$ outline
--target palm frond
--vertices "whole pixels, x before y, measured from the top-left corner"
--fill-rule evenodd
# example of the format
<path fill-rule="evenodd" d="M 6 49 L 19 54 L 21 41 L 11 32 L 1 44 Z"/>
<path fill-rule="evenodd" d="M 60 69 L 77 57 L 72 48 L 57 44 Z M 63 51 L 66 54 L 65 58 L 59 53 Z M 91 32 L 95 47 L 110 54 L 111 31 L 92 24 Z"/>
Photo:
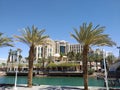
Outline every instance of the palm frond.
<path fill-rule="evenodd" d="M 33 25 L 31 29 L 28 27 L 21 31 L 21 36 L 16 36 L 14 37 L 18 39 L 16 40 L 26 44 L 30 46 L 32 45 L 36 46 L 34 45 L 39 45 L 43 43 L 45 41 L 43 40 L 47 38 L 50 36 L 44 35 L 43 35 L 45 31 L 45 29 L 41 30 L 37 30 L 39 29 Z"/>
<path fill-rule="evenodd" d="M 88 27 L 86 23 L 83 23 L 81 27 L 80 25 L 80 29 L 79 32 L 76 28 L 75 30 L 74 28 L 75 34 L 71 34 L 71 35 L 78 43 L 82 43 L 84 45 L 92 45 L 107 46 L 111 46 L 116 45 L 116 43 L 112 41 L 110 37 L 108 36 L 110 35 L 104 34 L 103 33 L 105 29 L 105 27 L 104 26 L 100 27 L 100 25 L 98 25 L 94 27 L 93 28 L 93 24 L 91 23 L 89 23 Z"/>
<path fill-rule="evenodd" d="M 0 47 L 4 47 L 9 46 L 13 47 L 12 41 L 13 42 L 12 38 L 7 37 L 3 36 L 3 33 L 0 33 Z"/>

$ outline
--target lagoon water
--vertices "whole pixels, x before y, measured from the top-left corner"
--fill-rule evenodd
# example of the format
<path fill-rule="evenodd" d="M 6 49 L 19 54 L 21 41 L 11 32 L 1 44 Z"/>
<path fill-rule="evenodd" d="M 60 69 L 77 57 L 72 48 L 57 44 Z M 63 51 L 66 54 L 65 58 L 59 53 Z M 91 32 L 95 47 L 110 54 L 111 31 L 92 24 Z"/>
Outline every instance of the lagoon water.
<path fill-rule="evenodd" d="M 81 77 L 33 77 L 33 82 L 34 84 L 45 85 L 54 85 L 69 86 L 83 86 L 84 85 L 83 82 L 83 78 Z M 96 78 L 92 77 L 90 77 L 88 81 L 89 82 L 89 86 L 102 86 L 103 88 L 104 85 L 104 81 L 102 80 L 97 80 Z M 14 84 L 15 78 L 14 76 L 3 76 L 1 77 L 0 78 L 0 83 L 3 84 L 3 83 L 8 84 Z M 27 84 L 27 77 L 25 76 L 19 76 L 17 80 L 17 84 Z"/>

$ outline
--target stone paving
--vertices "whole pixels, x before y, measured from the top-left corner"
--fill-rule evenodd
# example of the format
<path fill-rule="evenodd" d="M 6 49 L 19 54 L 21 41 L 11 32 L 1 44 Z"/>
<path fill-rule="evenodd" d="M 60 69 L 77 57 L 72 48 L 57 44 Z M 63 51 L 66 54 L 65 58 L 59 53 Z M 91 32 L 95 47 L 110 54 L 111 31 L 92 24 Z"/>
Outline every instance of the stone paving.
<path fill-rule="evenodd" d="M 47 85 L 33 86 L 32 88 L 28 88 L 28 87 L 24 85 L 25 86 L 17 86 L 16 88 L 14 87 L 8 87 L 10 86 L 4 87 L 6 86 L 0 87 L 0 90 L 84 90 L 83 87 L 78 87 L 80 86 L 76 87 L 78 86 L 55 86 Z M 107 90 L 105 88 L 101 87 L 89 87 L 89 90 Z"/>

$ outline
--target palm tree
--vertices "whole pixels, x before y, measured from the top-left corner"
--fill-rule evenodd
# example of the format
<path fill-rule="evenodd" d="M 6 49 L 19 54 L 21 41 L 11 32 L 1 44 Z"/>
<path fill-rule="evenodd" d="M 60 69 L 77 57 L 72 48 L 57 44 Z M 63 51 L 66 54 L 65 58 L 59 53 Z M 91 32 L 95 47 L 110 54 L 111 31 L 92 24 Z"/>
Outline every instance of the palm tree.
<path fill-rule="evenodd" d="M 67 55 L 69 61 L 75 61 L 75 54 L 72 50 L 71 52 L 68 52 Z"/>
<path fill-rule="evenodd" d="M 28 87 L 32 87 L 32 77 L 33 73 L 32 75 L 33 71 L 33 62 L 35 58 L 35 54 L 34 56 L 35 52 L 35 47 L 36 45 L 40 45 L 44 43 L 45 43 L 45 39 L 49 38 L 48 37 L 48 36 L 42 34 L 46 31 L 44 30 L 38 30 L 38 28 L 33 25 L 31 29 L 28 27 L 26 28 L 22 31 L 21 32 L 22 35 L 20 36 L 16 36 L 14 37 L 18 39 L 17 40 L 28 45 L 30 49 L 29 52 L 28 61 L 29 59 L 29 64 L 28 79 Z"/>
<path fill-rule="evenodd" d="M 10 64 L 10 57 L 12 53 L 12 49 L 10 49 L 9 52 L 7 62 L 7 66 L 8 64 L 9 62 Z"/>
<path fill-rule="evenodd" d="M 77 53 L 75 56 L 75 60 L 78 61 L 82 61 L 82 57 L 81 53 Z"/>
<path fill-rule="evenodd" d="M 90 64 L 90 69 L 92 69 L 92 64 L 90 63 L 94 61 L 94 53 L 92 52 L 91 51 L 88 55 L 88 60 Z"/>
<path fill-rule="evenodd" d="M 3 36 L 3 33 L 0 33 L 0 47 L 12 46 L 14 45 L 10 42 L 14 42 L 12 40 L 12 38 L 7 37 Z"/>
<path fill-rule="evenodd" d="M 75 61 L 78 61 L 80 63 L 79 66 L 80 67 L 77 66 L 78 69 L 79 67 L 79 70 L 82 70 L 82 63 L 81 65 L 82 59 L 82 54 L 80 53 L 76 53 L 75 57 Z"/>
<path fill-rule="evenodd" d="M 98 62 L 101 62 L 103 59 L 103 55 L 102 54 L 98 54 L 96 51 L 94 54 L 94 60 L 96 63 L 96 71 L 98 71 Z"/>
<path fill-rule="evenodd" d="M 13 43 L 12 38 L 6 37 L 2 35 L 4 34 L 0 32 L 0 47 L 4 47 L 9 46 L 13 47 L 12 41 Z M 8 60 L 7 61 L 7 65 L 9 61 L 10 63 L 10 54 L 9 52 Z"/>
<path fill-rule="evenodd" d="M 60 61 L 64 61 L 63 60 L 64 53 L 60 52 L 60 58 L 59 56 L 60 60 Z"/>
<path fill-rule="evenodd" d="M 111 54 L 112 55 L 108 55 L 106 58 L 108 62 L 108 67 L 110 67 L 113 63 L 114 59 L 115 61 L 115 56 Z"/>
<path fill-rule="evenodd" d="M 111 46 L 116 45 L 107 34 L 103 34 L 105 27 L 100 27 L 98 24 L 97 26 L 93 28 L 93 24 L 91 23 L 90 22 L 88 26 L 86 23 L 83 23 L 81 27 L 80 25 L 80 29 L 79 32 L 76 28 L 75 30 L 74 28 L 75 34 L 71 34 L 71 35 L 78 43 L 83 45 L 83 50 L 82 54 L 83 58 L 83 68 L 84 84 L 84 89 L 87 90 L 88 90 L 88 69 L 87 65 L 88 61 L 87 55 L 88 56 L 89 49 L 92 45 L 103 46 Z"/>

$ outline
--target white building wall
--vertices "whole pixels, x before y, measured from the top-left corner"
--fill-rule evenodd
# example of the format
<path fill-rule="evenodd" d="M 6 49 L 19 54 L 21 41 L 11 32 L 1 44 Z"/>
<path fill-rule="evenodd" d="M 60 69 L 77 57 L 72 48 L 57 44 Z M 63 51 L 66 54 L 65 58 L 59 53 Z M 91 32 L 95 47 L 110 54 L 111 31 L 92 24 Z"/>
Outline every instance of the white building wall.
<path fill-rule="evenodd" d="M 36 60 L 37 60 L 42 57 L 42 45 L 38 45 L 37 47 L 36 45 L 36 50 L 35 54 L 36 56 Z"/>
<path fill-rule="evenodd" d="M 54 41 L 50 39 L 51 40 L 50 44 L 42 45 L 40 45 L 36 46 L 36 55 L 35 53 L 36 57 L 36 60 L 38 60 L 38 58 L 42 58 L 43 57 L 48 58 L 49 56 L 53 56 L 58 53 L 59 55 L 60 53 L 60 46 L 65 46 L 65 54 L 67 54 L 69 52 L 74 51 L 76 53 L 81 53 L 82 49 L 82 46 L 79 44 L 71 44 L 63 40 L 59 41 Z"/>
<path fill-rule="evenodd" d="M 72 51 L 76 53 L 81 53 L 82 51 L 82 46 L 79 44 L 71 44 L 70 47 L 70 53 Z"/>
<path fill-rule="evenodd" d="M 53 40 L 49 39 L 46 40 L 49 40 L 49 44 L 40 45 L 36 46 L 36 47 L 35 51 L 36 49 L 35 53 L 36 59 L 37 61 L 38 59 L 43 57 L 48 58 L 49 56 L 53 56 L 55 53 L 55 49 L 54 51 L 55 47 L 55 42 Z"/>

